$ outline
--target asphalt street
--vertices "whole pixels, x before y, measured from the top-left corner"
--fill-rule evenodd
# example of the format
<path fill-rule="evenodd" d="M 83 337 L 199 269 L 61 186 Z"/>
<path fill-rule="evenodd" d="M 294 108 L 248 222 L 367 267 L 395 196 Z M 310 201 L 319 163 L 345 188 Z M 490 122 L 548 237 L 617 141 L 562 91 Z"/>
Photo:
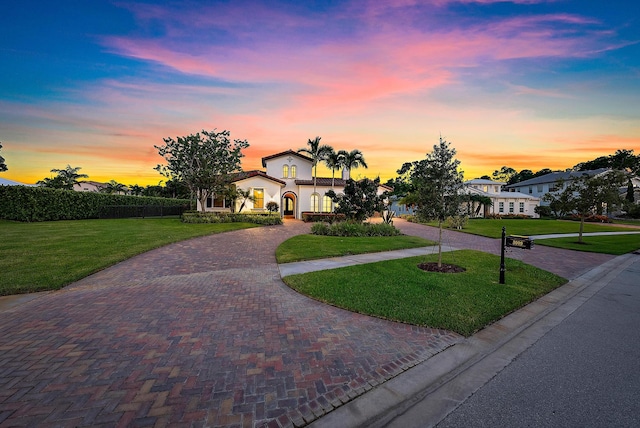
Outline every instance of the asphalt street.
<path fill-rule="evenodd" d="M 438 424 L 437 428 L 463 427 L 640 427 L 640 256 L 634 263 L 621 272 L 608 284 L 521 355 Z"/>

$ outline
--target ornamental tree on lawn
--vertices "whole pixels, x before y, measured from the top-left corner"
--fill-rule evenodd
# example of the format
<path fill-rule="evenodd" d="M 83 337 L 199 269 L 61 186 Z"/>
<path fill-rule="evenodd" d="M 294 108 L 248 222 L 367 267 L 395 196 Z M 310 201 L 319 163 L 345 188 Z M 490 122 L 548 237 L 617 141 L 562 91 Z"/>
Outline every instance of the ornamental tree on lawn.
<path fill-rule="evenodd" d="M 624 172 L 612 170 L 602 174 L 591 176 L 585 174 L 579 178 L 570 182 L 563 191 L 560 196 L 566 200 L 569 208 L 577 213 L 580 219 L 579 238 L 577 243 L 583 243 L 584 218 L 592 214 L 601 214 L 604 208 L 610 209 L 612 205 L 620 204 L 622 201 L 619 190 L 624 184 L 627 178 Z"/>
<path fill-rule="evenodd" d="M 427 154 L 426 159 L 414 162 L 411 168 L 410 176 L 414 187 L 413 195 L 417 205 L 417 215 L 422 218 L 428 220 L 434 219 L 438 221 L 439 230 L 438 251 L 438 267 L 442 267 L 442 226 L 445 219 L 449 216 L 454 216 L 459 213 L 462 200 L 460 192 L 463 186 L 463 173 L 458 170 L 460 161 L 455 158 L 456 150 L 450 147 L 450 143 L 440 137 L 439 144 L 433 146 L 433 151 Z"/>
<path fill-rule="evenodd" d="M 181 181 L 196 195 L 201 205 L 201 209 L 204 213 L 207 198 L 213 195 L 222 195 L 229 182 L 230 174 L 241 171 L 242 150 L 250 146 L 246 140 L 230 140 L 230 132 L 226 130 L 218 132 L 214 130 L 178 137 L 175 141 L 172 137 L 164 138 L 164 146 L 154 146 L 162 157 L 167 161 L 167 165 L 158 165 L 155 169 L 168 178 Z"/>

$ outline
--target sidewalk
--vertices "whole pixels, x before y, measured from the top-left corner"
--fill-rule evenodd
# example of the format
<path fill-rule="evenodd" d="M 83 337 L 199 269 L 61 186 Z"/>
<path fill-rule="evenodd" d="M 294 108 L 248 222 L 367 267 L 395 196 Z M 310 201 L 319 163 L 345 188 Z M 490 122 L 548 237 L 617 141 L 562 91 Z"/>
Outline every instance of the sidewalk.
<path fill-rule="evenodd" d="M 546 239 L 550 239 L 568 237 L 578 237 L 580 233 L 568 233 L 564 234 L 557 234 L 537 235 L 533 235 L 529 238 L 536 240 L 537 239 L 541 240 Z M 596 232 L 582 233 L 583 237 L 594 236 L 620 235 L 640 234 L 640 231 L 629 231 L 625 232 Z"/>
<path fill-rule="evenodd" d="M 391 260 L 418 256 L 422 256 L 436 252 L 437 254 L 437 246 L 431 246 L 427 247 L 422 247 L 400 250 L 361 254 L 330 258 L 289 263 L 278 265 L 280 271 L 281 277 L 297 274 L 332 269 L 360 264 L 374 263 L 380 261 Z M 450 246 L 443 246 L 443 251 L 453 251 L 457 249 Z"/>

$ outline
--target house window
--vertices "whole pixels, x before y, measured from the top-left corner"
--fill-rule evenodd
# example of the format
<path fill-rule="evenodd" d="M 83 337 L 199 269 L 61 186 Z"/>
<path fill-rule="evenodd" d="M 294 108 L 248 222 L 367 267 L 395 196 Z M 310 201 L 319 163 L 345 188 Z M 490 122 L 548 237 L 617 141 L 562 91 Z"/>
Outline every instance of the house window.
<path fill-rule="evenodd" d="M 525 206 L 524 202 L 520 202 L 519 205 L 519 213 L 524 213 Z"/>
<path fill-rule="evenodd" d="M 533 187 L 531 186 L 529 186 L 529 194 L 532 194 L 533 192 Z"/>
<path fill-rule="evenodd" d="M 484 185 L 483 187 L 483 191 L 486 192 L 488 192 L 488 185 Z"/>
<path fill-rule="evenodd" d="M 499 213 L 503 213 L 504 211 L 504 202 L 499 202 Z"/>
<path fill-rule="evenodd" d="M 311 211 L 316 212 L 318 211 L 319 203 L 319 196 L 317 193 L 313 193 L 315 194 L 312 194 L 310 199 L 311 207 Z"/>
<path fill-rule="evenodd" d="M 213 197 L 209 196 L 206 200 L 206 208 L 212 208 L 213 206 Z"/>
<path fill-rule="evenodd" d="M 538 185 L 537 187 L 537 191 L 538 193 L 542 193 L 543 191 L 543 185 Z"/>
<path fill-rule="evenodd" d="M 514 213 L 514 202 L 509 202 L 509 213 Z"/>
<path fill-rule="evenodd" d="M 254 202 L 253 204 L 255 209 L 263 209 L 264 207 L 264 189 L 260 188 L 254 188 L 253 192 Z"/>
<path fill-rule="evenodd" d="M 297 169 L 295 165 L 292 165 L 290 169 L 291 177 L 292 178 L 296 178 L 296 171 Z"/>
<path fill-rule="evenodd" d="M 283 178 L 288 178 L 289 174 L 289 167 L 288 165 L 284 165 L 283 168 Z"/>
<path fill-rule="evenodd" d="M 495 193 L 499 193 L 500 192 L 500 188 L 499 186 L 495 186 L 494 189 Z"/>
<path fill-rule="evenodd" d="M 322 200 L 322 211 L 325 212 L 331 212 L 332 208 L 332 201 L 330 197 L 325 195 Z"/>
<path fill-rule="evenodd" d="M 216 197 L 213 202 L 213 206 L 217 208 L 223 208 L 224 206 L 224 197 L 220 196 L 218 197 Z"/>

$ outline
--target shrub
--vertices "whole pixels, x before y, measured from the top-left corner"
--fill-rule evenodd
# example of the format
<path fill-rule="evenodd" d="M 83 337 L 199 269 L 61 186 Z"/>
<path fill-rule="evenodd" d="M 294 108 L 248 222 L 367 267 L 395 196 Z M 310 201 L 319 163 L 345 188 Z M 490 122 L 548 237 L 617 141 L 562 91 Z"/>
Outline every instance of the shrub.
<path fill-rule="evenodd" d="M 534 212 L 538 214 L 542 217 L 550 217 L 552 216 L 552 212 L 551 208 L 552 207 L 540 205 L 542 206 L 537 206 L 534 208 Z"/>
<path fill-rule="evenodd" d="M 409 214 L 403 214 L 399 216 L 401 217 L 400 218 L 405 220 L 409 222 L 419 222 L 416 217 L 415 215 Z"/>
<path fill-rule="evenodd" d="M 279 206 L 277 202 L 273 201 L 271 201 L 266 204 L 266 208 L 270 213 L 274 213 L 278 211 L 279 210 Z"/>
<path fill-rule="evenodd" d="M 630 205 L 627 209 L 627 211 L 625 217 L 635 219 L 640 219 L 640 205 L 638 204 L 630 204 Z"/>
<path fill-rule="evenodd" d="M 611 219 L 605 215 L 589 215 L 584 218 L 584 221 L 587 222 L 608 223 L 612 223 Z M 578 221 L 580 221 L 580 216 L 576 214 L 572 214 L 571 216 L 571 220 Z"/>
<path fill-rule="evenodd" d="M 447 225 L 447 227 L 457 229 L 462 229 L 466 224 L 468 220 L 468 216 L 465 216 L 457 215 L 455 216 L 450 216 L 446 219 Z"/>
<path fill-rule="evenodd" d="M 323 222 L 332 223 L 336 221 L 344 221 L 347 217 L 343 214 L 328 213 L 324 213 L 302 212 L 302 220 L 305 222 Z"/>
<path fill-rule="evenodd" d="M 317 222 L 312 225 L 311 229 L 311 233 L 317 235 L 330 235 L 330 228 L 328 223 L 322 222 Z"/>
<path fill-rule="evenodd" d="M 182 216 L 182 222 L 187 223 L 222 223 L 243 222 L 264 225 L 278 225 L 282 224 L 282 220 L 280 216 L 276 216 L 268 214 L 263 215 L 261 214 L 224 213 L 209 212 L 205 213 L 197 212 L 185 212 Z"/>
<path fill-rule="evenodd" d="M 29 222 L 36 221 L 73 220 L 100 218 L 113 206 L 139 206 L 188 207 L 189 200 L 120 195 L 45 188 L 41 187 L 13 186 L 0 186 L 0 218 L 8 220 L 25 221 Z"/>
<path fill-rule="evenodd" d="M 392 236 L 396 236 L 402 234 L 398 229 L 391 225 L 383 223 L 363 223 L 346 221 L 342 221 L 333 224 L 321 223 L 317 223 L 312 226 L 311 230 L 311 234 L 331 236 L 352 237 Z"/>
<path fill-rule="evenodd" d="M 485 218 L 490 219 L 531 219 L 531 217 L 527 215 L 523 214 L 490 214 L 485 217 Z"/>

